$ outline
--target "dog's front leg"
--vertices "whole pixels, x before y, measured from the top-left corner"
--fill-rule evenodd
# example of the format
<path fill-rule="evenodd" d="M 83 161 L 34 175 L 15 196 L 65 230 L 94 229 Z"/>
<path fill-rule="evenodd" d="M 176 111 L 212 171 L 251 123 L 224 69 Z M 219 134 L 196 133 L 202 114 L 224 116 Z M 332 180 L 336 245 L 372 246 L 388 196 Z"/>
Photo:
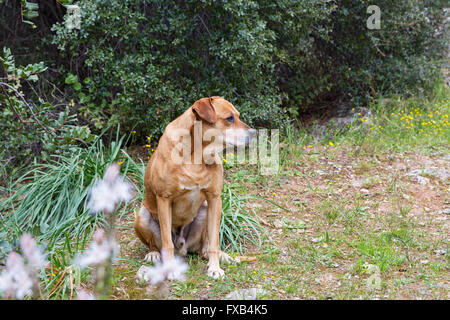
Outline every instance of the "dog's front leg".
<path fill-rule="evenodd" d="M 224 276 L 224 271 L 220 268 L 219 261 L 219 244 L 220 224 L 222 208 L 222 202 L 220 194 L 207 193 L 207 201 L 208 205 L 207 210 L 207 225 L 208 247 L 208 257 L 209 258 L 207 275 L 211 277 L 216 279 Z"/>
<path fill-rule="evenodd" d="M 171 232 L 172 226 L 172 208 L 171 201 L 166 197 L 157 196 L 157 200 L 158 216 L 161 233 L 161 256 L 163 261 L 167 261 L 173 259 L 174 255 L 174 246 L 172 240 L 172 236 Z"/>

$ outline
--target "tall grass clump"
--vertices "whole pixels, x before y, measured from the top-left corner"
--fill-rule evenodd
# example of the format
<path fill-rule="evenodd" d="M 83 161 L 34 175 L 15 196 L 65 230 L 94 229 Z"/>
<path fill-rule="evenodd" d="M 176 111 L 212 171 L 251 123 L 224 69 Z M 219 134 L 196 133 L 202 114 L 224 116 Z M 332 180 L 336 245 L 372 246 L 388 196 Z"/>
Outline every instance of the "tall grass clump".
<path fill-rule="evenodd" d="M 76 287 L 87 280 L 88 273 L 72 264 L 73 258 L 86 247 L 92 237 L 94 230 L 98 227 L 104 227 L 108 225 L 104 215 L 92 213 L 85 207 L 89 200 L 89 192 L 96 181 L 103 176 L 108 165 L 114 162 L 121 164 L 120 171 L 139 186 L 143 183 L 143 172 L 144 165 L 135 161 L 121 148 L 125 139 L 118 136 L 106 146 L 101 138 L 97 137 L 88 148 L 78 148 L 71 154 L 55 156 L 49 161 L 45 163 L 34 163 L 29 167 L 29 171 L 21 176 L 5 189 L 6 196 L 0 203 L 0 262 L 4 259 L 8 253 L 17 246 L 18 240 L 23 233 L 30 233 L 40 243 L 46 245 L 50 263 L 43 274 L 43 291 L 48 298 L 72 298 Z M 117 211 L 117 215 L 121 216 L 129 212 L 125 206 Z M 138 198 L 140 197 L 139 188 L 135 188 Z"/>
<path fill-rule="evenodd" d="M 360 147 L 367 151 L 379 152 L 422 150 L 439 150 L 443 152 L 448 152 L 450 137 L 450 90 L 441 80 L 436 83 L 431 97 L 422 97 L 418 96 L 406 98 L 399 96 L 392 96 L 374 101 L 371 108 L 374 112 L 373 119 L 361 118 L 357 119 L 352 123 L 351 128 L 340 137 L 343 141 Z"/>
<path fill-rule="evenodd" d="M 42 241 L 48 241 L 52 242 L 65 237 L 65 235 L 78 237 L 90 231 L 92 226 L 101 222 L 100 218 L 89 214 L 84 208 L 90 184 L 102 174 L 107 165 L 118 158 L 122 141 L 112 142 L 110 148 L 106 148 L 100 138 L 87 149 L 80 148 L 74 153 L 69 156 L 57 156 L 55 160 L 44 163 L 34 163 L 26 173 L 9 186 L 7 192 L 10 196 L 0 203 L 0 209 L 6 220 L 4 226 L 16 234 L 28 231 Z"/>
<path fill-rule="evenodd" d="M 117 138 L 111 142 L 109 147 L 105 146 L 102 140 L 98 137 L 89 148 L 79 148 L 70 155 L 58 156 L 46 163 L 34 163 L 28 171 L 7 187 L 5 199 L 0 202 L 0 212 L 2 219 L 0 226 L 0 235 L 9 242 L 13 241 L 26 231 L 32 234 L 38 241 L 47 243 L 49 248 L 53 248 L 56 243 L 70 251 L 84 246 L 85 241 L 91 237 L 94 227 L 106 223 L 101 215 L 91 215 L 85 207 L 89 190 L 93 183 L 104 174 L 106 168 L 110 163 L 124 159 L 121 170 L 124 175 L 129 174 L 132 179 L 143 180 L 140 176 L 142 171 L 140 165 L 132 160 L 121 148 L 124 138 Z"/>
<path fill-rule="evenodd" d="M 222 196 L 222 211 L 220 233 L 220 248 L 223 250 L 239 253 L 241 254 L 246 251 L 247 245 L 253 245 L 260 247 L 265 237 L 268 236 L 265 228 L 261 225 L 257 216 L 249 210 L 247 205 L 249 200 L 263 200 L 279 208 L 284 209 L 274 202 L 266 198 L 255 196 L 239 196 L 226 184 L 224 184 Z"/>

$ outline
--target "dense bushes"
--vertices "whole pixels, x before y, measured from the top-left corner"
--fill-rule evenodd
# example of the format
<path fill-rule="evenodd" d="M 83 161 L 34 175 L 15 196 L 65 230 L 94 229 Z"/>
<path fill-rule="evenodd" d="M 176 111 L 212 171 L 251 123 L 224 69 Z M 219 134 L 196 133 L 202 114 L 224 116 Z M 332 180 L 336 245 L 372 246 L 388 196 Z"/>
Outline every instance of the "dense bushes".
<path fill-rule="evenodd" d="M 445 39 L 439 37 L 435 32 L 443 26 L 440 15 L 444 12 L 438 9 L 438 2 L 414 1 L 399 1 L 395 2 L 383 0 L 375 3 L 381 8 L 381 28 L 377 30 L 367 30 L 366 25 L 367 15 L 366 8 L 374 1 L 339 1 L 340 7 L 333 14 L 332 31 L 330 35 L 330 41 L 320 41 L 320 52 L 327 52 L 329 62 L 328 66 L 333 84 L 342 96 L 348 96 L 358 103 L 365 103 L 371 97 L 381 94 L 398 93 L 403 94 L 418 93 L 418 90 L 429 89 L 433 86 L 439 70 L 437 60 L 446 51 Z"/>
<path fill-rule="evenodd" d="M 386 0 L 376 1 L 381 10 L 381 30 L 369 30 L 365 24 L 370 15 L 366 10 L 372 1 L 284 0 L 275 1 L 259 0 L 250 1 L 232 0 L 213 1 L 203 0 L 166 1 L 144 0 L 65 0 L 64 3 L 76 3 L 81 9 L 81 29 L 68 29 L 64 21 L 61 2 L 53 2 L 54 10 L 48 8 L 52 2 L 45 2 L 46 10 L 39 9 L 39 18 L 29 18 L 46 34 L 36 33 L 36 40 L 22 43 L 32 51 L 37 40 L 41 51 L 37 59 L 44 57 L 50 71 L 44 75 L 65 93 L 64 100 L 75 100 L 70 111 L 77 112 L 78 118 L 98 129 L 121 123 L 122 132 L 137 131 L 138 136 L 161 134 L 165 125 L 201 96 L 222 95 L 237 105 L 245 121 L 258 126 L 280 126 L 287 117 L 296 117 L 301 111 L 326 105 L 331 107 L 340 101 L 351 101 L 356 105 L 366 104 L 371 97 L 393 93 L 416 93 L 426 88 L 437 75 L 437 61 L 444 52 L 445 32 L 435 33 L 443 22 L 442 2 L 408 0 L 394 3 Z M 20 18 L 20 14 L 9 15 L 2 10 L 3 17 L 11 29 L 15 26 L 10 17 Z M 20 41 L 10 37 L 4 44 Z M 49 50 L 52 45 L 58 50 Z M 16 50 L 25 51 L 23 46 Z"/>
<path fill-rule="evenodd" d="M 279 125 L 288 110 L 295 117 L 299 110 L 321 103 L 340 100 L 352 100 L 358 104 L 366 103 L 371 96 L 390 93 L 407 93 L 426 86 L 429 80 L 436 76 L 436 60 L 443 52 L 441 39 L 433 36 L 441 21 L 438 6 L 412 0 L 403 2 L 377 1 L 382 13 L 382 26 L 380 30 L 370 30 L 365 26 L 369 15 L 366 11 L 371 2 L 311 0 L 301 2 L 290 0 L 276 1 L 184 1 L 168 2 L 135 0 L 91 1 L 81 0 L 76 3 L 81 7 L 82 17 L 81 30 L 65 28 L 64 23 L 55 25 L 56 34 L 52 41 L 72 62 L 69 70 L 85 80 L 79 91 L 81 110 L 100 127 L 106 124 L 124 123 L 128 129 L 134 127 L 147 134 L 159 134 L 166 124 L 199 97 L 210 95 L 223 95 L 238 105 L 246 120 L 255 125 Z"/>
<path fill-rule="evenodd" d="M 95 119 L 97 126 L 122 122 L 130 129 L 135 126 L 136 130 L 150 134 L 159 134 L 168 122 L 182 112 L 201 96 L 223 95 L 236 104 L 249 121 L 260 124 L 276 123 L 282 116 L 281 101 L 274 74 L 274 33 L 265 27 L 266 23 L 257 11 L 258 3 L 237 1 L 219 2 L 201 2 L 197 1 L 169 2 L 127 0 L 117 0 L 106 2 L 100 1 L 79 1 L 83 23 L 80 31 L 67 29 L 63 24 L 55 26 L 56 35 L 53 42 L 73 60 L 71 71 L 84 79 L 83 87 L 80 92 L 93 98 L 80 110 L 86 113 L 88 118 Z"/>

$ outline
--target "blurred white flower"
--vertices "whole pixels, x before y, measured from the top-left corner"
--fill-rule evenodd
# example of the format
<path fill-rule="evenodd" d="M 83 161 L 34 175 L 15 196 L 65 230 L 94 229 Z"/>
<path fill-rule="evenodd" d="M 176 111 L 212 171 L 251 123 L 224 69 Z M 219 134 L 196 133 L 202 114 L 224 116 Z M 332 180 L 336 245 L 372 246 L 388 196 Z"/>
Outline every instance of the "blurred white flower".
<path fill-rule="evenodd" d="M 32 289 L 34 284 L 33 280 L 30 276 L 29 271 L 26 267 L 23 258 L 19 254 L 15 252 L 11 252 L 8 256 L 5 269 L 0 275 L 0 291 L 7 297 L 13 297 L 17 299 L 22 299 L 26 296 L 32 294 Z"/>
<path fill-rule="evenodd" d="M 157 263 L 153 267 L 149 266 L 148 267 L 144 266 L 139 269 L 137 277 L 141 280 L 146 282 L 150 282 L 152 285 L 156 285 L 166 280 L 178 280 L 183 281 L 185 278 L 185 274 L 188 268 L 188 266 L 181 257 L 175 257 L 169 260 Z"/>
<path fill-rule="evenodd" d="M 92 293 L 91 293 L 84 289 L 81 289 L 77 290 L 77 300 L 95 300 L 95 295 Z"/>
<path fill-rule="evenodd" d="M 48 263 L 45 256 L 37 246 L 35 241 L 30 234 L 26 234 L 21 236 L 20 240 L 20 244 L 23 254 L 27 261 L 30 268 L 34 269 L 38 269 L 47 265 Z"/>
<path fill-rule="evenodd" d="M 120 174 L 120 166 L 116 163 L 115 163 L 108 166 L 103 179 L 95 183 L 90 192 L 87 207 L 93 212 L 98 212 L 103 211 L 109 213 L 113 212 L 117 203 L 122 201 L 127 202 L 131 200 L 133 196 L 133 186 L 123 178 Z"/>
<path fill-rule="evenodd" d="M 38 247 L 31 235 L 26 234 L 21 236 L 20 241 L 20 246 L 22 250 L 23 256 L 15 252 L 9 253 L 6 263 L 6 267 L 0 275 L 0 291 L 8 298 L 22 299 L 26 296 L 33 294 L 33 288 L 37 282 L 38 273 L 40 268 L 46 266 L 48 263 L 45 256 Z"/>
<path fill-rule="evenodd" d="M 103 229 L 99 229 L 95 231 L 93 236 L 93 240 L 88 248 L 84 252 L 82 255 L 78 256 L 75 260 L 75 264 L 79 266 L 80 268 L 84 268 L 90 265 L 97 265 L 102 263 L 110 257 L 114 260 L 114 258 L 118 256 L 119 250 L 117 243 L 113 240 L 109 240 L 105 237 L 105 233 Z"/>

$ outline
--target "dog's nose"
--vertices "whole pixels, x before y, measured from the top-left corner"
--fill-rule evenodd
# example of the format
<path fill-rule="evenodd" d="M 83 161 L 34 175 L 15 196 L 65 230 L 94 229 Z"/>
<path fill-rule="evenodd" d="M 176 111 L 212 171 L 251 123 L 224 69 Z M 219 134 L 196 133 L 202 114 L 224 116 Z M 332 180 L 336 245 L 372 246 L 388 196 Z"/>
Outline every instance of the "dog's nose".
<path fill-rule="evenodd" d="M 257 130 L 252 128 L 248 129 L 248 132 L 250 136 L 254 136 L 256 134 Z"/>

